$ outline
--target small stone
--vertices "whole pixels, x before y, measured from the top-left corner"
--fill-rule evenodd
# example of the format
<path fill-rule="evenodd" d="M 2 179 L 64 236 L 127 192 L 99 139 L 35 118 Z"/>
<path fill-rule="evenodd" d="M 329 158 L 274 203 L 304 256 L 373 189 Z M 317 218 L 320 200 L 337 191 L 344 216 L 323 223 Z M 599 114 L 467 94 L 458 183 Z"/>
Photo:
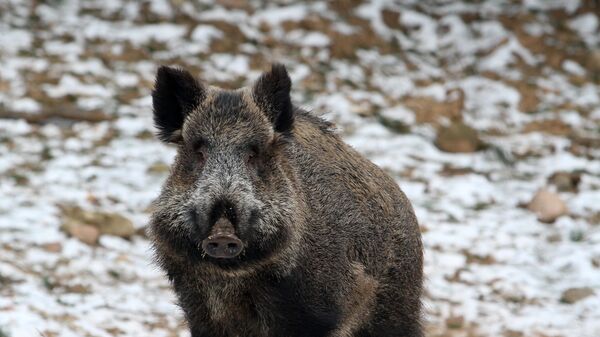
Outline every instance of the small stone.
<path fill-rule="evenodd" d="M 560 242 L 562 239 L 561 235 L 558 233 L 554 233 L 547 236 L 547 241 L 551 243 L 553 243 Z"/>
<path fill-rule="evenodd" d="M 539 221 L 546 223 L 551 223 L 561 216 L 567 214 L 567 207 L 557 194 L 544 188 L 539 190 L 530 202 L 527 207 L 531 211 L 537 215 Z"/>
<path fill-rule="evenodd" d="M 129 238 L 135 234 L 136 230 L 131 221 L 123 216 L 119 214 L 113 213 L 99 213 L 99 217 L 104 220 L 93 224 L 98 228 L 102 234 L 112 235 L 121 237 L 125 238 Z"/>
<path fill-rule="evenodd" d="M 556 186 L 558 191 L 565 192 L 577 192 L 579 184 L 581 180 L 581 173 L 575 172 L 570 172 L 558 171 L 553 174 L 548 178 L 548 182 Z"/>
<path fill-rule="evenodd" d="M 455 122 L 449 126 L 440 128 L 435 143 L 437 147 L 443 151 L 455 153 L 467 153 L 474 152 L 481 149 L 483 144 L 478 135 L 476 130 L 461 122 Z"/>
<path fill-rule="evenodd" d="M 68 221 L 62 224 L 63 231 L 72 236 L 89 245 L 93 245 L 97 244 L 100 235 L 100 231 L 96 227 L 89 225 L 78 223 L 72 221 Z"/>
<path fill-rule="evenodd" d="M 44 250 L 48 252 L 55 253 L 59 253 L 62 251 L 62 247 L 61 243 L 57 242 L 53 242 L 51 243 L 47 243 L 42 245 L 41 248 Z"/>
<path fill-rule="evenodd" d="M 568 304 L 572 304 L 584 299 L 595 294 L 594 289 L 587 287 L 583 287 L 581 288 L 571 288 L 564 291 L 561 297 L 560 302 Z"/>
<path fill-rule="evenodd" d="M 91 291 L 89 287 L 80 284 L 77 284 L 73 285 L 65 286 L 65 290 L 70 293 L 81 294 L 87 294 L 91 293 Z"/>

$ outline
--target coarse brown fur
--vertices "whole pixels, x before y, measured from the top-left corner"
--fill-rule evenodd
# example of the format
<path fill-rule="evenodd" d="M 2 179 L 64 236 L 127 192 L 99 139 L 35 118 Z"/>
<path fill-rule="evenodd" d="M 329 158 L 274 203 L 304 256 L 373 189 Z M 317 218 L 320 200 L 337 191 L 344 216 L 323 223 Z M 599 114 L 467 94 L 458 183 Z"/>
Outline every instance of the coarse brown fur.
<path fill-rule="evenodd" d="M 155 119 L 162 140 L 178 143 L 179 150 L 169 177 L 159 198 L 151 222 L 152 236 L 158 262 L 171 281 L 194 337 L 352 337 L 421 336 L 422 247 L 418 225 L 410 203 L 392 178 L 341 140 L 329 123 L 291 105 L 289 98 L 290 82 L 285 68 L 276 64 L 271 71 L 264 74 L 252 88 L 227 91 L 201 84 L 185 71 L 163 67 L 159 72 L 154 94 Z M 216 259 L 206 256 L 198 246 L 218 217 L 230 218 L 245 246 L 241 255 L 231 259 Z"/>

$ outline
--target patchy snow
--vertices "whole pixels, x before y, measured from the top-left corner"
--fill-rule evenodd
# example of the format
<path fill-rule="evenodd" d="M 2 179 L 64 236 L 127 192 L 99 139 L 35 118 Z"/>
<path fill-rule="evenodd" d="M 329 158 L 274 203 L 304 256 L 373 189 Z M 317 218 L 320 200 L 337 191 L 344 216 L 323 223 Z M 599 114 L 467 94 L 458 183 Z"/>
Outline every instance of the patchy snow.
<path fill-rule="evenodd" d="M 600 30 L 600 20 L 596 14 L 592 13 L 587 13 L 579 16 L 575 18 L 568 22 L 569 27 L 575 31 L 587 42 L 591 45 L 593 45 L 593 43 L 598 41 L 598 34 Z"/>
<path fill-rule="evenodd" d="M 239 1 L 155 1 L 146 3 L 124 0 L 42 2 L 33 10 L 27 0 L 0 2 L 0 117 L 0 142 L 0 336 L 189 336 L 167 280 L 153 263 L 148 240 L 140 233 L 148 220 L 151 202 L 158 193 L 176 150 L 153 139 L 151 90 L 156 68 L 165 63 L 191 68 L 202 81 L 236 87 L 252 81 L 272 60 L 285 63 L 293 80 L 293 96 L 299 104 L 334 122 L 345 140 L 393 176 L 411 200 L 422 227 L 426 262 L 425 325 L 429 336 L 568 336 L 597 337 L 600 330 L 600 143 L 600 85 L 594 53 L 598 53 L 599 19 L 579 1 L 537 0 L 511 1 L 370 1 L 355 6 L 325 2 L 265 4 Z M 139 232 L 130 239 L 102 235 L 97 246 L 89 246 L 61 232 L 61 205 L 67 204 L 119 214 L 128 217 Z M 437 128 L 457 119 L 474 128 L 484 144 L 479 152 L 445 153 L 436 146 Z M 569 210 L 552 224 L 541 223 L 523 206 L 544 186 L 557 193 Z M 574 303 L 562 303 L 563 291 L 575 287 L 591 288 L 595 294 Z M 559 171 L 578 176 L 577 187 L 562 189 L 550 178 Z M 78 107 L 68 119 L 48 113 L 65 107 Z M 565 16 L 564 24 L 557 24 L 553 15 Z M 107 116 L 86 115 L 89 111 L 101 112 Z M 524 21 L 514 13 L 530 13 Z"/>
<path fill-rule="evenodd" d="M 204 49 L 206 49 L 210 46 L 210 42 L 214 39 L 221 39 L 225 38 L 224 33 L 220 30 L 212 26 L 208 25 L 197 25 L 192 33 L 191 38 L 197 43 Z M 207 52 L 210 50 L 206 50 Z"/>
<path fill-rule="evenodd" d="M 281 22 L 290 20 L 292 21 L 296 21 L 300 20 L 306 16 L 308 12 L 308 9 L 306 5 L 290 5 L 292 6 L 276 7 L 272 7 L 260 10 L 254 15 L 252 19 L 254 23 L 258 24 L 263 23 L 267 23 L 272 26 L 280 24 Z"/>
<path fill-rule="evenodd" d="M 44 88 L 48 95 L 55 98 L 68 95 L 80 95 L 102 97 L 109 97 L 112 93 L 103 86 L 96 84 L 85 84 L 83 83 L 75 77 L 70 75 L 64 75 L 56 86 L 46 85 Z"/>
<path fill-rule="evenodd" d="M 494 71 L 506 69 L 509 64 L 515 62 L 515 57 L 519 57 L 529 64 L 533 66 L 536 62 L 536 60 L 530 52 L 526 49 L 515 39 L 511 38 L 507 43 L 499 47 L 491 54 L 483 59 L 480 64 L 481 71 Z"/>
<path fill-rule="evenodd" d="M 86 39 L 102 38 L 109 36 L 116 41 L 125 40 L 138 45 L 146 43 L 152 40 L 167 42 L 180 38 L 185 32 L 185 27 L 173 24 L 166 23 L 160 24 L 152 24 L 140 26 L 132 26 L 126 25 L 116 26 L 110 23 L 98 21 L 93 24 L 86 27 L 83 33 Z"/>
<path fill-rule="evenodd" d="M 18 30 L 10 29 L 6 30 L 0 26 L 2 34 L 0 34 L 0 44 L 3 48 L 3 52 L 7 54 L 15 54 L 21 50 L 29 49 L 31 44 L 32 40 L 31 33 L 25 30 Z"/>
<path fill-rule="evenodd" d="M 564 70 L 574 75 L 579 76 L 584 76 L 586 71 L 582 66 L 575 62 L 571 60 L 565 60 L 562 65 Z"/>

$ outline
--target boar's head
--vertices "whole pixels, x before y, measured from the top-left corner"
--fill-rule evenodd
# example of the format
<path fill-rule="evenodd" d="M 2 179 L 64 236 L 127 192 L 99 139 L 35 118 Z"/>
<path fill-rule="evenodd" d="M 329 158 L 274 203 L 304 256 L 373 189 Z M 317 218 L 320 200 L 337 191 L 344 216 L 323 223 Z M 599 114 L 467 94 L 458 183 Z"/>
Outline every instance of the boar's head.
<path fill-rule="evenodd" d="M 253 86 L 236 90 L 225 90 L 204 84 L 185 70 L 163 66 L 159 68 L 153 93 L 154 120 L 160 141 L 177 145 L 177 153 L 170 174 L 157 201 L 151 223 L 151 230 L 159 258 L 164 255 L 190 263 L 210 265 L 229 270 L 249 268 L 274 258 L 291 247 L 298 234 L 300 201 L 295 174 L 287 159 L 290 142 L 293 136 L 294 112 L 290 97 L 291 81 L 284 66 L 275 64 L 270 71 L 263 73 Z"/>

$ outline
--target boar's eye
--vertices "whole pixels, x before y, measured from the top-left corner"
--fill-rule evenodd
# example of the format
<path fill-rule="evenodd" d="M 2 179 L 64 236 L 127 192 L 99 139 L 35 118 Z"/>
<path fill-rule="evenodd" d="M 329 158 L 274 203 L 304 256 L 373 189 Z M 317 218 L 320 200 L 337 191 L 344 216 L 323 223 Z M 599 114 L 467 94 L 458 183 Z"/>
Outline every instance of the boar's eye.
<path fill-rule="evenodd" d="M 206 161 L 206 152 L 204 149 L 200 149 L 196 151 L 196 155 L 197 161 L 200 165 L 204 165 L 204 164 Z"/>
<path fill-rule="evenodd" d="M 257 162 L 258 158 L 258 147 L 256 146 L 251 146 L 247 154 L 246 158 L 246 162 L 248 166 L 255 166 Z"/>

